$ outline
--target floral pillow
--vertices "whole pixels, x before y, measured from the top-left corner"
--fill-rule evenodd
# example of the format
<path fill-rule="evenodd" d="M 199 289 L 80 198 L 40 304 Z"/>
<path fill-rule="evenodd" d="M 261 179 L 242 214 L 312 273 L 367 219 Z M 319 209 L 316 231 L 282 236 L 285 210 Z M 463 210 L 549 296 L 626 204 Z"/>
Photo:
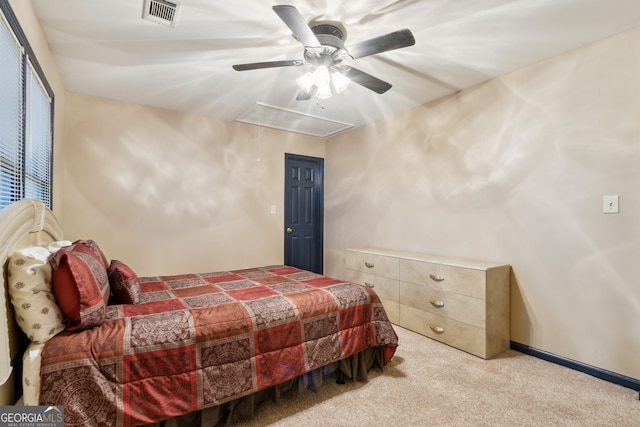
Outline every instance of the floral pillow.
<path fill-rule="evenodd" d="M 71 242 L 61 241 L 51 245 L 49 249 L 37 246 L 16 250 L 9 259 L 7 271 L 8 277 L 8 288 L 11 301 L 14 308 L 17 323 L 31 341 L 42 343 L 47 341 L 55 335 L 65 329 L 62 313 L 57 303 L 51 284 L 52 270 L 48 260 L 52 251 L 56 251 L 61 247 L 72 243 Z"/>

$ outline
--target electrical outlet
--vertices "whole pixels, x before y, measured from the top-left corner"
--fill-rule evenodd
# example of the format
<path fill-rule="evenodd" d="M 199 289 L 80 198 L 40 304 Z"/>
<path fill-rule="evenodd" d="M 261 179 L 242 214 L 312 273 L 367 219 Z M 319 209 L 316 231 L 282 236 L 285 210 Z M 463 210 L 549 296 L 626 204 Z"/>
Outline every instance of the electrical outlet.
<path fill-rule="evenodd" d="M 276 211 L 276 207 L 275 205 L 271 205 L 270 208 L 270 212 L 271 214 L 275 214 L 277 213 Z"/>
<path fill-rule="evenodd" d="M 619 195 L 604 195 L 603 198 L 603 213 L 608 214 L 615 214 L 619 213 Z"/>

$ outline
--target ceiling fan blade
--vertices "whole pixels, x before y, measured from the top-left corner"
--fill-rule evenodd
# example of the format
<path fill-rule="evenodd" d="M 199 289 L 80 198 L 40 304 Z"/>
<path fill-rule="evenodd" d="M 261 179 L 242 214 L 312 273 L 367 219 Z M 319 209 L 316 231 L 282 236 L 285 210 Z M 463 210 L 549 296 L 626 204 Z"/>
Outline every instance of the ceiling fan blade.
<path fill-rule="evenodd" d="M 298 101 L 303 101 L 311 99 L 311 98 L 313 94 L 311 91 L 311 93 L 303 92 L 305 91 L 300 91 L 297 96 L 296 99 Z"/>
<path fill-rule="evenodd" d="M 354 82 L 375 92 L 379 94 L 382 94 L 389 90 L 392 86 L 392 85 L 373 76 L 360 70 L 356 69 L 352 67 L 341 67 L 340 70 L 345 75 Z"/>
<path fill-rule="evenodd" d="M 243 71 L 259 69 L 280 67 L 295 66 L 300 66 L 306 63 L 300 60 L 282 60 L 280 61 L 273 61 L 253 63 L 233 65 L 233 69 L 237 71 Z"/>
<path fill-rule="evenodd" d="M 411 46 L 415 44 L 415 38 L 409 29 L 403 29 L 388 34 L 360 42 L 348 47 L 347 49 L 351 57 L 355 59 L 405 47 Z"/>
<path fill-rule="evenodd" d="M 284 22 L 292 31 L 297 40 L 305 46 L 311 46 L 316 47 L 321 45 L 316 36 L 313 32 L 304 18 L 295 7 L 288 5 L 277 5 L 272 8 Z"/>

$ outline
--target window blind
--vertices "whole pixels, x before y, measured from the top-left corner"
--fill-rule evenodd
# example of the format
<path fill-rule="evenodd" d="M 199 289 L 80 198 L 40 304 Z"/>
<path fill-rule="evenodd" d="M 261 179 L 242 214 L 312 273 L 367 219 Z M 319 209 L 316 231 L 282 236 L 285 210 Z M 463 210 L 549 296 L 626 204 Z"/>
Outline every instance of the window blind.
<path fill-rule="evenodd" d="M 51 101 L 36 74 L 30 61 L 28 60 L 26 90 L 26 101 L 25 158 L 24 183 L 25 187 L 24 194 L 26 198 L 33 198 L 43 201 L 47 206 L 51 206 L 51 160 L 52 156 Z"/>
<path fill-rule="evenodd" d="M 0 172 L 1 177 L 0 194 L 0 208 L 5 206 L 22 197 L 23 191 L 22 171 L 24 142 L 23 115 L 23 50 L 15 37 L 3 15 L 0 26 L 0 73 L 1 77 L 0 82 Z"/>
<path fill-rule="evenodd" d="M 0 83 L 0 209 L 22 198 L 31 198 L 40 200 L 51 208 L 52 156 L 53 132 L 52 124 L 53 102 L 50 90 L 25 37 L 6 0 L 0 0 Z"/>

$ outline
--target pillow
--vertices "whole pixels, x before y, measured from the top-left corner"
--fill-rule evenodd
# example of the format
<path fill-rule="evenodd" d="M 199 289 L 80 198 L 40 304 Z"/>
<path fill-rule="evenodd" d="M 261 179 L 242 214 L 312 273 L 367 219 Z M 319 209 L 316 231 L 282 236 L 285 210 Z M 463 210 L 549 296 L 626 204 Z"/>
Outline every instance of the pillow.
<path fill-rule="evenodd" d="M 108 277 L 111 290 L 117 302 L 121 304 L 139 304 L 141 290 L 138 278 L 135 272 L 122 262 L 116 259 L 112 260 L 108 269 Z"/>
<path fill-rule="evenodd" d="M 41 368 L 42 352 L 45 343 L 30 343 L 23 355 L 22 363 L 22 403 L 27 406 L 39 406 L 40 383 L 41 384 L 39 372 Z"/>
<path fill-rule="evenodd" d="M 100 258 L 91 250 L 87 251 L 87 246 L 76 243 L 59 251 L 49 259 L 53 269 L 52 278 L 53 289 L 59 306 L 65 318 L 66 330 L 73 331 L 99 326 L 105 320 L 106 308 L 110 293 L 107 273 Z"/>
<path fill-rule="evenodd" d="M 77 240 L 67 249 L 71 250 L 85 253 L 90 255 L 100 262 L 105 270 L 109 267 L 109 263 L 106 257 L 99 247 L 95 241 L 91 240 Z"/>
<path fill-rule="evenodd" d="M 32 342 L 44 343 L 65 328 L 62 313 L 56 302 L 51 283 L 52 270 L 48 260 L 51 253 L 46 247 L 30 247 L 15 251 L 10 258 L 7 271 L 8 277 L 8 288 L 11 301 L 15 311 L 15 316 L 18 324 Z M 61 244 L 72 242 L 57 242 L 49 246 L 51 250 L 57 250 Z"/>
<path fill-rule="evenodd" d="M 65 240 L 61 240 L 63 241 L 56 241 L 52 243 L 49 244 L 48 247 L 49 252 L 53 254 L 53 253 L 57 252 L 61 248 L 69 246 L 73 244 L 71 241 Z"/>

